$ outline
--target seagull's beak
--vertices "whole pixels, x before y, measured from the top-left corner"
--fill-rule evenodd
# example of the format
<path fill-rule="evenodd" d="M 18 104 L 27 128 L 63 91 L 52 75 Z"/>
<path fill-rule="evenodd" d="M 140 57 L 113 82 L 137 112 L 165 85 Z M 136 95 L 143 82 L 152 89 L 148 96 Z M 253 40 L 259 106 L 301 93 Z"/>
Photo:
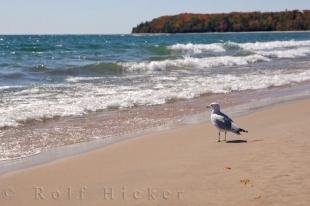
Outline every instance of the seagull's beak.
<path fill-rule="evenodd" d="M 211 106 L 209 105 L 207 105 L 206 108 L 211 108 Z"/>

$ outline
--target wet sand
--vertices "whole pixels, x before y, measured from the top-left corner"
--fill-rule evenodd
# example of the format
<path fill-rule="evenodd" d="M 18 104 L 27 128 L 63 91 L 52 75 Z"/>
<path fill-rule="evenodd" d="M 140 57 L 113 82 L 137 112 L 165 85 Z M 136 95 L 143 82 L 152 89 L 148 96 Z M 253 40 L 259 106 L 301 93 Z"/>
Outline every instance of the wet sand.
<path fill-rule="evenodd" d="M 241 136 L 229 135 L 228 142 L 216 143 L 216 130 L 208 123 L 183 126 L 172 130 L 154 133 L 108 146 L 104 148 L 42 165 L 6 174 L 0 177 L 0 205 L 132 205 L 262 205 L 308 205 L 310 201 L 310 141 L 308 128 L 310 124 L 310 98 L 272 106 L 234 119 L 238 124 L 249 130 L 248 134 Z"/>

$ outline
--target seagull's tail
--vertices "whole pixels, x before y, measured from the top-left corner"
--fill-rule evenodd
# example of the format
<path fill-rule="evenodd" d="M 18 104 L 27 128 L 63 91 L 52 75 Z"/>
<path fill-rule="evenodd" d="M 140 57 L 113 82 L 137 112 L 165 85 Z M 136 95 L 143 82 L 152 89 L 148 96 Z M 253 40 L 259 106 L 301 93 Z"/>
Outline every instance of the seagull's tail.
<path fill-rule="evenodd" d="M 248 131 L 244 129 L 240 128 L 239 129 L 238 133 L 243 132 L 248 133 Z"/>
<path fill-rule="evenodd" d="M 231 130 L 230 131 L 238 135 L 242 135 L 239 133 L 242 132 L 248 133 L 248 131 L 244 129 L 240 128 L 240 127 L 233 123 L 231 125 Z"/>

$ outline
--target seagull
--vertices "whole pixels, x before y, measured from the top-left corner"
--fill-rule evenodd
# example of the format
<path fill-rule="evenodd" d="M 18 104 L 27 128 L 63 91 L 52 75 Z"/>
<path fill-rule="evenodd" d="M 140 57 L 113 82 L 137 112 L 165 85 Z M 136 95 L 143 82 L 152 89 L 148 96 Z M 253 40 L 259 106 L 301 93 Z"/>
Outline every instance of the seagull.
<path fill-rule="evenodd" d="M 206 107 L 211 109 L 211 122 L 214 126 L 218 128 L 219 132 L 218 133 L 218 142 L 222 141 L 220 139 L 221 132 L 225 131 L 225 137 L 224 141 L 226 141 L 226 135 L 227 131 L 240 135 L 240 132 L 249 132 L 246 130 L 241 128 L 233 122 L 233 120 L 225 114 L 220 111 L 220 106 L 218 103 L 214 102 Z"/>

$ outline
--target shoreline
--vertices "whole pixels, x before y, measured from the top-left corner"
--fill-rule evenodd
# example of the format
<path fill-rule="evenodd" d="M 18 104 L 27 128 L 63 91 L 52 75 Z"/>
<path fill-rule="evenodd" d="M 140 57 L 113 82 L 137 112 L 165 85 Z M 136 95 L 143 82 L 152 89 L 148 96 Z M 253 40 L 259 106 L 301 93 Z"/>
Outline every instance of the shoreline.
<path fill-rule="evenodd" d="M 115 135 L 84 142 L 51 148 L 29 156 L 8 160 L 0 161 L 0 177 L 7 174 L 21 170 L 47 164 L 64 159 L 94 151 L 94 150 L 103 149 L 113 144 L 117 144 L 125 141 L 129 141 L 133 139 L 141 138 L 146 135 L 154 134 L 168 131 L 190 125 L 194 125 L 209 122 L 209 111 L 206 110 L 200 113 L 189 114 L 178 119 L 172 119 L 163 125 L 148 128 L 121 135 Z M 222 110 L 228 113 L 233 117 L 237 117 L 246 115 L 277 105 L 285 104 L 289 102 L 307 99 L 310 97 L 309 91 L 300 92 L 296 94 L 292 94 L 292 90 L 290 95 L 276 97 L 271 99 L 267 97 L 253 102 L 232 104 Z M 300 84 L 299 86 L 303 86 L 305 84 Z M 282 87 L 287 89 L 290 87 Z M 305 85 L 308 85 L 307 81 Z M 251 91 L 255 93 L 256 91 Z"/>
<path fill-rule="evenodd" d="M 234 120 L 241 126 L 249 130 L 248 134 L 244 136 L 236 136 L 229 134 L 228 143 L 216 143 L 216 130 L 208 123 L 185 125 L 170 130 L 147 134 L 99 149 L 30 168 L 13 172 L 0 176 L 1 183 L 0 188 L 2 192 L 9 187 L 11 196 L 9 200 L 0 199 L 0 203 L 16 205 L 24 204 L 31 205 L 73 205 L 81 204 L 94 205 L 102 204 L 117 205 L 123 204 L 130 205 L 200 205 L 204 204 L 211 205 L 306 205 L 310 200 L 308 195 L 310 190 L 309 171 L 309 152 L 308 148 L 310 144 L 307 131 L 309 123 L 309 107 L 310 101 L 309 97 L 301 100 L 295 100 L 263 108 L 239 117 L 234 116 Z M 45 199 L 35 199 L 36 189 L 41 191 Z M 68 188 L 73 190 L 71 200 L 66 196 Z M 148 190 L 153 191 L 155 199 L 148 199 Z M 56 191 L 63 195 L 55 199 L 51 195 Z M 168 192 L 170 196 L 165 200 L 162 194 Z M 112 191 L 114 195 L 112 199 L 106 191 Z M 81 199 L 79 195 L 80 190 L 85 196 Z M 122 199 L 122 191 L 125 192 L 125 199 Z M 134 198 L 137 190 L 139 199 Z M 181 197 L 177 195 L 181 191 Z"/>

